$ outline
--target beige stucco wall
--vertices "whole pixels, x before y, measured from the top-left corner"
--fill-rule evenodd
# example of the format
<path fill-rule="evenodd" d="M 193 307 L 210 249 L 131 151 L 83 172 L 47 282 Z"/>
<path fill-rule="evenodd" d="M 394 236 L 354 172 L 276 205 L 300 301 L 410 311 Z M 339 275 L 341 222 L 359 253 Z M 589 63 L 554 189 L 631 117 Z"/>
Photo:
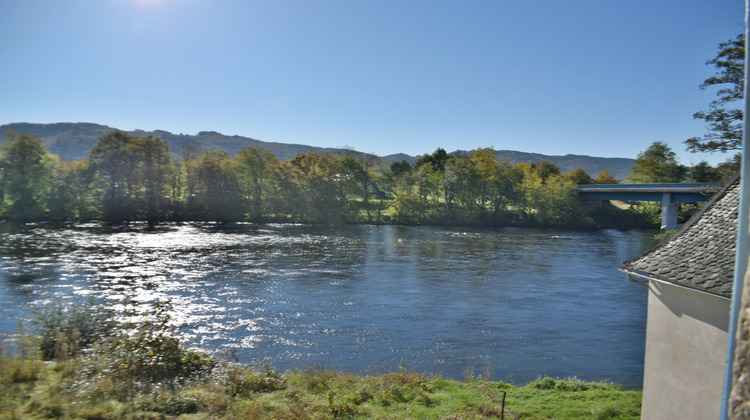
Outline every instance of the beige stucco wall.
<path fill-rule="evenodd" d="M 732 388 L 729 414 L 729 418 L 736 419 L 746 419 L 750 418 L 750 270 L 745 272 L 741 305 L 738 317 L 738 321 L 736 337 L 735 357 L 733 365 L 733 388 Z M 750 267 L 750 261 L 748 261 L 748 267 Z"/>
<path fill-rule="evenodd" d="M 690 290 L 672 284 L 651 280 L 649 287 L 647 329 L 644 374 L 642 419 L 710 419 L 719 418 L 728 334 L 730 300 Z"/>

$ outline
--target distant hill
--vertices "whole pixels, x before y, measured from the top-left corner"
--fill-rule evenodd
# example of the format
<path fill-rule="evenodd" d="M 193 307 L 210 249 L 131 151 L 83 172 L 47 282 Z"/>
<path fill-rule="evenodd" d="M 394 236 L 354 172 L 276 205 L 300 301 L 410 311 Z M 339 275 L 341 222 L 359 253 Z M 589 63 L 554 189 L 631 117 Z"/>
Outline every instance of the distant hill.
<path fill-rule="evenodd" d="M 584 169 L 592 178 L 596 177 L 596 174 L 606 169 L 610 171 L 611 175 L 621 180 L 630 173 L 635 160 L 627 158 L 609 158 L 570 154 L 562 156 L 540 154 L 506 150 L 499 150 L 495 152 L 499 159 L 508 161 L 512 164 L 521 163 L 539 163 L 543 161 L 547 161 L 556 165 L 560 168 L 561 172 L 569 172 L 580 167 Z M 382 157 L 385 161 L 389 162 L 405 160 L 413 164 L 418 157 L 401 154 L 394 154 Z M 451 153 L 452 154 L 460 153 L 465 154 L 470 154 L 470 151 L 463 151 L 459 150 Z"/>
<path fill-rule="evenodd" d="M 569 172 L 577 168 L 581 167 L 593 178 L 600 172 L 606 169 L 610 171 L 611 175 L 621 180 L 630 173 L 635 160 L 628 158 L 608 158 L 569 154 L 562 156 L 547 155 L 506 150 L 498 150 L 497 154 L 499 158 L 507 160 L 512 164 L 523 162 L 528 163 L 538 163 L 542 161 L 547 161 L 556 165 L 560 168 L 561 172 Z"/>
<path fill-rule="evenodd" d="M 141 137 L 150 136 L 157 137 L 168 142 L 173 155 L 178 159 L 184 150 L 199 149 L 209 149 L 224 150 L 234 156 L 245 147 L 254 146 L 266 149 L 282 160 L 290 159 L 299 154 L 315 149 L 321 152 L 338 150 L 307 145 L 266 142 L 242 136 L 229 136 L 213 131 L 202 131 L 195 135 L 175 134 L 161 130 L 150 131 L 136 130 L 128 133 Z M 88 157 L 88 152 L 96 143 L 99 137 L 117 128 L 91 123 L 57 123 L 49 124 L 13 123 L 0 126 L 0 138 L 4 137 L 6 132 L 23 132 L 39 136 L 51 152 L 60 156 L 62 160 L 76 160 Z M 615 178 L 623 179 L 630 171 L 635 159 L 621 158 L 607 158 L 576 155 L 555 156 L 506 150 L 501 150 L 496 152 L 500 159 L 506 160 L 513 164 L 521 162 L 532 163 L 547 161 L 556 165 L 564 172 L 568 172 L 580 166 L 593 177 L 599 172 L 607 168 Z M 419 157 L 403 154 L 395 154 L 382 157 L 386 162 L 406 160 L 412 163 Z M 470 153 L 466 151 L 456 151 L 452 153 Z"/>
<path fill-rule="evenodd" d="M 212 131 L 202 131 L 195 135 L 175 134 L 167 131 L 159 130 L 152 131 L 137 130 L 127 132 L 138 137 L 153 136 L 168 142 L 172 153 L 175 157 L 179 158 L 183 150 L 198 149 L 205 149 L 224 150 L 235 156 L 239 150 L 251 146 L 261 147 L 269 151 L 282 160 L 291 159 L 299 153 L 304 153 L 314 149 L 322 151 L 335 150 L 304 145 L 267 142 L 240 136 L 228 136 Z M 40 137 L 51 152 L 60 156 L 62 160 L 70 161 L 88 157 L 88 152 L 96 143 L 101 135 L 117 129 L 108 126 L 90 123 L 61 123 L 47 124 L 13 123 L 0 126 L 0 138 L 4 137 L 6 132 L 22 132 L 32 134 Z"/>

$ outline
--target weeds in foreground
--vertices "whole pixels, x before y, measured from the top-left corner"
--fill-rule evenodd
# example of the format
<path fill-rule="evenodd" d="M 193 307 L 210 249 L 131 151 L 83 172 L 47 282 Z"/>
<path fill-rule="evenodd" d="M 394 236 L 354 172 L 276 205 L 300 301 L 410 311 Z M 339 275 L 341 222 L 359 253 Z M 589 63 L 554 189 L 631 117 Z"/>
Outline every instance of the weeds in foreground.
<path fill-rule="evenodd" d="M 79 328 L 88 318 L 80 316 L 81 308 L 49 311 L 58 321 L 41 323 L 45 328 L 62 329 L 46 336 L 55 337 L 54 346 L 40 338 L 10 342 L 8 338 L 0 340 L 0 418 L 78 418 L 101 419 L 137 418 L 228 419 L 433 418 L 440 419 L 481 418 L 567 418 L 616 419 L 639 418 L 641 395 L 640 391 L 626 391 L 609 382 L 584 382 L 574 378 L 565 380 L 542 378 L 521 387 L 474 377 L 456 381 L 405 370 L 373 376 L 355 375 L 327 370 L 318 367 L 281 373 L 268 364 L 244 366 L 183 348 L 168 315 L 169 302 L 143 310 L 132 304 L 123 305 L 127 322 L 118 321 L 111 332 L 97 340 L 84 339 L 89 330 Z M 43 360 L 52 347 L 58 357 L 52 361 Z M 46 331 L 36 329 L 43 338 Z M 502 400 L 509 409 L 502 410 Z"/>

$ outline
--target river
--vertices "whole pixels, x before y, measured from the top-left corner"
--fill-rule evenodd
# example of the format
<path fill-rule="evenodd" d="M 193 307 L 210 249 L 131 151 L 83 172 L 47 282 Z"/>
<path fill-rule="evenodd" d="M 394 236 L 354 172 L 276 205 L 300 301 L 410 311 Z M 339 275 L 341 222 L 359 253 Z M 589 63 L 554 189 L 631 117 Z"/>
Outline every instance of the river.
<path fill-rule="evenodd" d="M 627 281 L 617 270 L 623 262 L 653 247 L 653 231 L 625 230 L 562 230 L 519 228 L 461 228 L 378 226 L 318 226 L 283 224 L 167 224 L 153 228 L 140 224 L 113 227 L 100 223 L 63 224 L 37 223 L 21 225 L 0 222 L 0 334 L 15 331 L 18 319 L 27 316 L 28 305 L 53 298 L 66 300 L 73 296 L 92 296 L 117 302 L 127 297 L 146 303 L 172 298 L 174 319 L 193 326 L 184 333 L 191 344 L 212 350 L 231 350 L 241 362 L 266 361 L 282 370 L 315 366 L 359 373 L 378 373 L 402 368 L 459 379 L 470 373 L 521 385 L 542 375 L 598 380 L 609 379 L 630 388 L 641 388 L 646 316 L 646 288 Z"/>

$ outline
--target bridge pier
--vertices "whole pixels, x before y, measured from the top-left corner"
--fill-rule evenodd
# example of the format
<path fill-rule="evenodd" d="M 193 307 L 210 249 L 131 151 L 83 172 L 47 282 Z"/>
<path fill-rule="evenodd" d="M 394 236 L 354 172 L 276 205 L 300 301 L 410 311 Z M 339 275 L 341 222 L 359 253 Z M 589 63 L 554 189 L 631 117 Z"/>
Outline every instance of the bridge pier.
<path fill-rule="evenodd" d="M 677 204 L 672 201 L 672 194 L 669 192 L 664 192 L 662 195 L 662 202 L 661 225 L 661 231 L 664 232 L 671 230 L 676 230 L 679 228 L 678 223 L 678 211 Z"/>

